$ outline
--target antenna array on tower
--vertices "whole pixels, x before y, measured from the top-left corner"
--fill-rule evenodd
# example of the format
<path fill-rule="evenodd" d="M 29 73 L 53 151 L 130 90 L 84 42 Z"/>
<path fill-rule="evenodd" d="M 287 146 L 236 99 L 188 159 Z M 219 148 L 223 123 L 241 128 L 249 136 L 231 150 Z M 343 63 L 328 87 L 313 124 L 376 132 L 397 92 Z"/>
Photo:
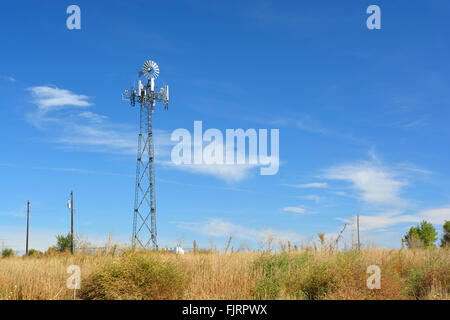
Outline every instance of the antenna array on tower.
<path fill-rule="evenodd" d="M 155 80 L 159 75 L 159 68 L 155 61 L 148 60 L 144 64 L 138 76 L 145 76 L 148 80 L 146 86 L 139 79 L 137 88 L 133 87 L 123 93 L 122 98 L 128 100 L 132 106 L 136 106 L 136 101 L 140 106 L 140 129 L 138 139 L 138 145 L 136 175 L 135 196 L 132 242 L 133 245 L 138 245 L 145 249 L 151 248 L 158 249 L 157 239 L 156 216 L 155 183 L 154 158 L 154 143 L 152 130 L 153 112 L 157 102 L 163 102 L 165 109 L 168 109 L 169 97 L 169 88 L 167 85 L 162 87 L 157 90 L 155 86 Z"/>

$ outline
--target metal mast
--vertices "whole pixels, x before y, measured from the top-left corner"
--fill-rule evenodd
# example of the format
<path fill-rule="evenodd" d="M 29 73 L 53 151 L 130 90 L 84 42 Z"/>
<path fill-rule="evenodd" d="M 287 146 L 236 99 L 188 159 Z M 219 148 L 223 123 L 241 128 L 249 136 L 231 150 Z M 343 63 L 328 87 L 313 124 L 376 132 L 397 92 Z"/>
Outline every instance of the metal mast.
<path fill-rule="evenodd" d="M 155 88 L 155 80 L 159 74 L 159 67 L 154 61 L 146 61 L 139 75 L 148 77 L 148 82 L 144 86 L 140 79 L 137 88 L 132 87 L 129 91 L 127 90 L 122 94 L 122 98 L 130 101 L 130 104 L 134 107 L 137 101 L 140 106 L 140 128 L 138 138 L 138 145 L 136 174 L 135 197 L 133 221 L 132 245 L 137 245 L 145 249 L 158 249 L 157 239 L 156 216 L 155 181 L 154 158 L 154 142 L 152 130 L 153 114 L 157 101 L 163 102 L 166 110 L 168 109 L 169 93 L 169 89 L 167 85 L 157 90 Z"/>

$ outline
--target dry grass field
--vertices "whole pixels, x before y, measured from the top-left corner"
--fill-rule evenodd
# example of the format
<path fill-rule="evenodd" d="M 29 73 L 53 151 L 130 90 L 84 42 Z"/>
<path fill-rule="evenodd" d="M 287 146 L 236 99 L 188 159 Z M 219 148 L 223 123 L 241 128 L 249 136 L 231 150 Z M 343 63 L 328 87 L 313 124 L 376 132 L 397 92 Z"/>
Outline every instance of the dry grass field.
<path fill-rule="evenodd" d="M 112 252 L 96 256 L 80 254 L 56 254 L 26 257 L 10 257 L 0 259 L 0 300 L 15 300 L 43 299 L 47 300 L 74 299 L 450 299 L 450 251 L 446 249 L 412 250 L 393 250 L 367 249 L 360 252 L 356 251 L 335 252 L 331 251 L 309 250 L 286 251 L 279 253 L 250 252 L 230 253 L 200 252 L 178 255 L 168 252 L 138 252 L 124 249 L 120 255 Z M 78 265 L 81 269 L 81 290 L 74 291 L 67 289 L 66 282 L 69 276 L 66 269 L 70 265 Z M 367 289 L 366 280 L 371 275 L 366 272 L 369 265 L 378 265 L 381 271 L 381 289 Z"/>

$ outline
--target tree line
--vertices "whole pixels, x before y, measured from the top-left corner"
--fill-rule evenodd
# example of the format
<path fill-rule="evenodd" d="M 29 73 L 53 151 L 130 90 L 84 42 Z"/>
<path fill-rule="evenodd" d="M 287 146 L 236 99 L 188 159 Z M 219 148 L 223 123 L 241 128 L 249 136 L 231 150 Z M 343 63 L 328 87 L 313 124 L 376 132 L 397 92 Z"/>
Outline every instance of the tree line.
<path fill-rule="evenodd" d="M 402 240 L 402 244 L 406 244 L 407 247 L 411 249 L 414 248 L 426 248 L 435 247 L 435 243 L 437 239 L 438 234 L 432 224 L 426 221 L 421 221 L 420 225 L 411 227 Z M 450 243 L 450 221 L 446 221 L 443 226 L 443 234 L 440 245 L 442 247 L 447 247 Z"/>

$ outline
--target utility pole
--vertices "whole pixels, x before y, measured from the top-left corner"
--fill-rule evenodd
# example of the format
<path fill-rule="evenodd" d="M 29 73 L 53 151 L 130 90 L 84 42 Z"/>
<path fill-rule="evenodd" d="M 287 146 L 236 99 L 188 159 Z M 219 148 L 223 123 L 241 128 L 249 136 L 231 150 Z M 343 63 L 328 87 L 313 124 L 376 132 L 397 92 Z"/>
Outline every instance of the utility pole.
<path fill-rule="evenodd" d="M 360 234 L 359 219 L 359 213 L 357 216 L 357 231 L 358 247 L 358 251 L 360 251 Z"/>
<path fill-rule="evenodd" d="M 352 243 L 351 241 L 352 250 L 354 250 L 355 246 L 355 239 L 356 229 L 356 225 L 354 221 L 355 219 L 354 215 L 352 218 L 353 219 L 352 226 Z"/>
<path fill-rule="evenodd" d="M 26 254 L 28 257 L 29 249 L 29 221 L 30 205 L 30 201 L 27 201 L 27 224 L 26 241 Z"/>
<path fill-rule="evenodd" d="M 70 207 L 71 209 L 71 253 L 73 256 L 74 252 L 74 217 L 73 200 L 73 190 L 71 193 Z"/>

